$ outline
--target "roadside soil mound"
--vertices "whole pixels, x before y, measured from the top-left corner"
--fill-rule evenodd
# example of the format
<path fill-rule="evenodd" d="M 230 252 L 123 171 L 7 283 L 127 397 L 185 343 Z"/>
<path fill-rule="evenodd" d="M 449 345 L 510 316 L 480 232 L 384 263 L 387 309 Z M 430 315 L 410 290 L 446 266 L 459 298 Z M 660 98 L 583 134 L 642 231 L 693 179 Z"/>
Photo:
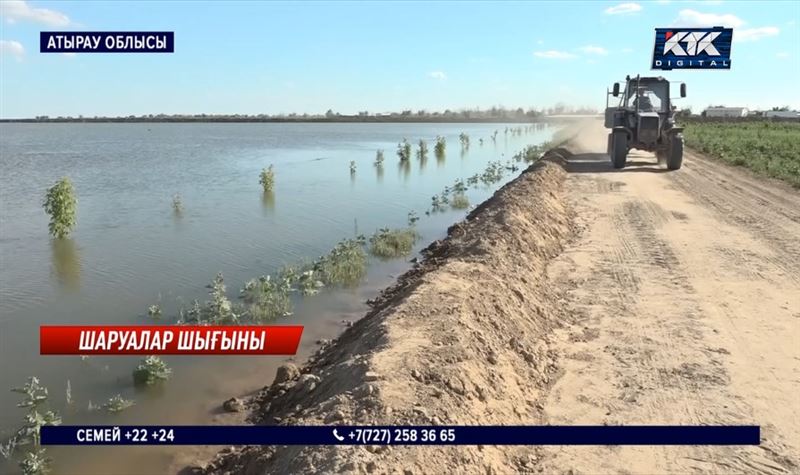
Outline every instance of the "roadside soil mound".
<path fill-rule="evenodd" d="M 536 163 L 449 229 L 447 238 L 430 245 L 423 253 L 423 259 L 371 303 L 373 309 L 332 343 L 324 347 L 301 368 L 286 364 L 279 370 L 274 383 L 253 398 L 251 419 L 255 424 L 278 425 L 362 424 L 377 425 L 404 424 L 540 424 L 542 402 L 555 368 L 547 337 L 552 327 L 559 325 L 558 296 L 546 283 L 545 264 L 559 252 L 572 231 L 570 213 L 562 196 L 566 174 L 557 150 Z M 271 447 L 248 446 L 228 448 L 205 466 L 189 468 L 188 472 L 214 474 L 310 473 L 314 472 L 451 473 L 460 471 L 498 473 L 534 469 L 539 456 L 535 447 L 470 446 L 396 447 L 287 446 Z"/>

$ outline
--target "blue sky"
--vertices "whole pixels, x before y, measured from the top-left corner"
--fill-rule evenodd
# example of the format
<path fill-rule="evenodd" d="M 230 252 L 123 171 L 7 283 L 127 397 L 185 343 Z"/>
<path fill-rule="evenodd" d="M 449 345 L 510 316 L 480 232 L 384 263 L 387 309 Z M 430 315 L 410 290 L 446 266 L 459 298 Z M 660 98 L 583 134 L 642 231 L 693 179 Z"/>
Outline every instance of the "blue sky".
<path fill-rule="evenodd" d="M 670 79 L 688 82 L 688 97 L 681 103 L 699 110 L 712 103 L 756 108 L 787 105 L 800 109 L 800 1 L 543 2 L 276 2 L 190 1 L 158 2 L 40 1 L 0 0 L 0 117 L 124 115 L 158 113 L 321 113 L 330 108 L 340 112 L 477 107 L 550 107 L 559 101 L 578 106 L 604 107 L 605 87 L 628 74 L 649 73 L 655 27 L 723 25 L 735 27 L 731 71 L 690 71 L 661 73 Z M 39 54 L 38 33 L 43 30 L 175 30 L 175 54 Z"/>

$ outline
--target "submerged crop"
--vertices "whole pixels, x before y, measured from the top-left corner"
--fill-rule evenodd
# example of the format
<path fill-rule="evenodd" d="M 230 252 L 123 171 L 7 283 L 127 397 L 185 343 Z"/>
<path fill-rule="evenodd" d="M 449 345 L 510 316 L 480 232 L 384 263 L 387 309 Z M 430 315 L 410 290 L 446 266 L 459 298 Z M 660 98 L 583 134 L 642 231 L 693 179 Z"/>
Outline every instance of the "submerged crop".
<path fill-rule="evenodd" d="M 395 258 L 407 255 L 410 253 L 419 236 L 415 229 L 410 227 L 397 229 L 382 228 L 371 236 L 369 242 L 370 246 L 369 250 L 372 255 L 382 258 Z"/>
<path fill-rule="evenodd" d="M 166 381 L 171 376 L 171 370 L 162 359 L 157 356 L 146 356 L 133 371 L 133 380 L 135 385 L 140 386 L 150 386 L 162 381 Z"/>
<path fill-rule="evenodd" d="M 269 274 L 246 282 L 241 292 L 241 296 L 247 304 L 246 311 L 247 317 L 254 322 L 266 322 L 281 317 L 291 315 L 292 305 L 289 293 L 291 289 L 291 280 L 285 276 L 273 279 Z"/>
<path fill-rule="evenodd" d="M 466 195 L 462 193 L 458 193 L 453 196 L 450 202 L 452 209 L 464 209 L 469 208 L 470 205 L 469 200 Z"/>
<path fill-rule="evenodd" d="M 356 238 L 350 239 L 345 239 L 336 244 L 332 251 L 318 260 L 315 265 L 315 270 L 319 271 L 323 283 L 327 285 L 353 285 L 359 282 L 363 278 L 366 273 L 367 258 L 364 248 L 366 240 L 365 236 L 357 236 Z"/>
<path fill-rule="evenodd" d="M 133 400 L 129 400 L 124 398 L 119 394 L 118 394 L 110 398 L 109 398 L 107 402 L 103 404 L 103 408 L 108 412 L 112 413 L 116 413 L 121 412 L 131 407 L 135 404 Z"/>
<path fill-rule="evenodd" d="M 48 473 L 50 468 L 51 461 L 46 455 L 45 449 L 41 448 L 40 443 L 41 439 L 40 435 L 41 427 L 48 425 L 61 425 L 61 417 L 54 411 L 46 409 L 48 398 L 48 391 L 46 387 L 42 386 L 37 377 L 28 377 L 26 384 L 21 387 L 11 389 L 11 391 L 24 395 L 23 399 L 16 407 L 28 409 L 24 418 L 25 422 L 7 442 L 0 444 L 0 453 L 6 458 L 11 458 L 18 447 L 22 446 L 31 445 L 31 449 L 24 454 L 19 462 L 19 467 L 24 475 L 38 475 Z"/>

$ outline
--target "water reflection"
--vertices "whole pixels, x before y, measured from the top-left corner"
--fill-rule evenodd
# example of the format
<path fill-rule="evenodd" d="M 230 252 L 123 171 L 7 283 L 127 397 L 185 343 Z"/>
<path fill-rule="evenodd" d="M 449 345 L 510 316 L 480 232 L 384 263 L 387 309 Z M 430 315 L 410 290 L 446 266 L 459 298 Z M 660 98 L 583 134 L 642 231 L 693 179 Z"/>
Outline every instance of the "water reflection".
<path fill-rule="evenodd" d="M 398 168 L 399 176 L 400 174 L 406 183 L 410 177 L 411 167 L 410 160 L 401 160 L 398 164 Z"/>
<path fill-rule="evenodd" d="M 375 165 L 377 181 L 379 183 L 383 183 L 384 172 L 384 168 L 382 164 L 381 165 L 380 163 Z"/>
<path fill-rule="evenodd" d="M 79 252 L 73 239 L 69 238 L 51 239 L 51 246 L 52 266 L 54 274 L 60 285 L 67 290 L 78 290 L 80 286 L 81 265 Z"/>
<path fill-rule="evenodd" d="M 275 196 L 274 191 L 270 190 L 271 191 L 264 191 L 262 194 L 262 208 L 265 214 L 270 214 L 274 213 L 275 207 Z"/>
<path fill-rule="evenodd" d="M 446 158 L 446 153 L 447 152 L 443 151 L 440 153 L 436 153 L 436 155 L 437 167 L 440 168 L 444 166 Z"/>

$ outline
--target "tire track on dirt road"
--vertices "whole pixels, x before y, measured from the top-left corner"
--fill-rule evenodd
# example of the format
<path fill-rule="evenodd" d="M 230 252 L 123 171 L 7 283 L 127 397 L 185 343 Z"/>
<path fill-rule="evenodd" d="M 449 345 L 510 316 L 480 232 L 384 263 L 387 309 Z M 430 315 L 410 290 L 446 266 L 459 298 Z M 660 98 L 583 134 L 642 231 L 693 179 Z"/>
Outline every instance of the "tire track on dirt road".
<path fill-rule="evenodd" d="M 552 424 L 757 424 L 762 426 L 762 445 L 742 447 L 546 447 L 541 468 L 545 473 L 680 473 L 695 472 L 783 474 L 800 471 L 800 425 L 797 396 L 800 392 L 800 247 L 800 196 L 794 190 L 762 181 L 689 152 L 682 170 L 671 173 L 661 169 L 652 155 L 635 151 L 629 156 L 629 167 L 616 172 L 605 154 L 595 152 L 605 149 L 605 129 L 593 123 L 570 148 L 567 189 L 582 234 L 547 268 L 555 287 L 562 289 L 564 305 L 574 321 L 555 333 L 560 375 L 544 404 L 544 419 Z"/>

